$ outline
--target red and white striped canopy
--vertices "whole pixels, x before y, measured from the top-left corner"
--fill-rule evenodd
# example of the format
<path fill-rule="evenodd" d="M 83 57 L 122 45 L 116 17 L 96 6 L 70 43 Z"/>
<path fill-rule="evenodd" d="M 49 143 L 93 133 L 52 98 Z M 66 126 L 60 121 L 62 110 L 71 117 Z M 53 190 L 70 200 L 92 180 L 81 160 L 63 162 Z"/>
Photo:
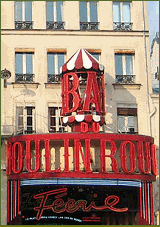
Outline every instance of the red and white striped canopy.
<path fill-rule="evenodd" d="M 76 70 L 87 69 L 93 69 L 97 71 L 103 71 L 104 69 L 103 65 L 99 64 L 99 63 L 89 52 L 84 49 L 79 49 L 78 51 L 74 53 L 71 57 L 62 67 L 62 71 L 63 73 L 67 71 Z"/>

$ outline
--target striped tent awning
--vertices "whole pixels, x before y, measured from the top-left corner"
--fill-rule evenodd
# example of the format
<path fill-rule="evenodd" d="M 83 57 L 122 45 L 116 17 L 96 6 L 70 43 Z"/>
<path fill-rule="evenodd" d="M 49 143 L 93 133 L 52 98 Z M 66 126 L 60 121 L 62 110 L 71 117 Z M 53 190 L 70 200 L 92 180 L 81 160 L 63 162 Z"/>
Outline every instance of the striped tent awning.
<path fill-rule="evenodd" d="M 100 64 L 87 50 L 83 49 L 79 49 L 78 51 L 74 53 L 71 57 L 62 67 L 62 73 L 66 72 L 67 71 L 82 70 L 86 69 L 87 70 L 92 69 L 98 71 L 103 71 L 104 69 L 103 65 Z"/>

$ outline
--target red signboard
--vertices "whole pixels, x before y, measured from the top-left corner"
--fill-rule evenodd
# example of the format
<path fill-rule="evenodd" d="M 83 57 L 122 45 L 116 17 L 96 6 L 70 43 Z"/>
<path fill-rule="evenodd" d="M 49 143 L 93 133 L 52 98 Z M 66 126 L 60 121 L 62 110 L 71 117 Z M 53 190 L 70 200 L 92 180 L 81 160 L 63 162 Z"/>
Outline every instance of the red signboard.
<path fill-rule="evenodd" d="M 28 135 L 11 138 L 8 143 L 7 152 L 7 174 L 14 178 L 18 173 L 20 178 L 31 177 L 42 177 L 42 173 L 49 177 L 65 176 L 78 177 L 84 177 L 87 173 L 87 177 L 118 178 L 122 178 L 150 180 L 152 181 L 157 174 L 157 169 L 156 148 L 151 137 L 127 135 L 105 134 L 69 134 L 34 135 Z M 51 155 L 50 151 L 55 145 L 51 145 L 54 140 L 56 145 L 57 141 L 61 141 L 61 147 L 63 147 L 64 151 L 63 155 L 64 169 L 59 168 L 55 169 L 51 169 Z M 95 150 L 95 152 L 99 154 L 99 171 L 95 173 L 92 168 L 91 157 L 91 145 Z M 45 149 L 45 154 L 44 158 L 45 162 L 45 169 L 42 170 L 41 156 L 42 148 Z M 106 159 L 109 158 L 111 162 L 111 171 L 109 174 L 106 167 Z M 73 160 L 74 169 L 70 169 L 69 156 L 73 155 Z M 80 159 L 81 157 L 84 167 L 83 172 L 80 168 Z M 106 147 L 110 146 L 110 154 L 106 154 Z M 35 164 L 33 168 L 31 165 L 31 158 L 35 160 Z M 70 153 L 70 143 L 72 143 L 73 149 L 73 154 Z M 93 142 L 99 144 L 99 151 L 97 147 L 93 147 Z M 31 149 L 31 142 L 34 143 L 34 148 Z M 42 147 L 41 141 L 44 141 L 44 147 Z M 30 152 L 35 149 L 34 155 Z"/>

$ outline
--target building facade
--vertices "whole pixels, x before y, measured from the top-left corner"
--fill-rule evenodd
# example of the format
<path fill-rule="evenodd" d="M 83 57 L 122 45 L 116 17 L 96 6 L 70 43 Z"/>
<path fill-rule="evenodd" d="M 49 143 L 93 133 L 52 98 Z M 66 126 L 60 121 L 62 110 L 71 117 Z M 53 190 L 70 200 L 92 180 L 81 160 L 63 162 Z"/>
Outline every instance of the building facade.
<path fill-rule="evenodd" d="M 159 159 L 159 156 L 159 114 L 159 32 L 157 32 L 155 37 L 152 42 L 151 49 L 150 57 L 151 61 L 151 69 L 152 87 L 152 91 L 151 96 L 153 108 L 153 112 L 151 114 L 152 135 L 154 138 L 155 143 L 157 146 L 157 155 Z M 156 208 L 155 209 L 155 214 L 157 217 L 157 224 L 159 224 L 159 200 L 157 199 L 159 195 L 159 176 L 158 174 L 156 183 L 154 185 L 154 194 L 158 196 L 155 196 L 155 201 L 154 203 Z"/>
<path fill-rule="evenodd" d="M 110 150 L 114 143 L 101 146 L 100 141 L 116 140 L 117 149 L 120 153 L 120 141 L 130 141 L 126 146 L 134 150 L 131 141 L 137 146 L 138 141 L 144 143 L 145 156 L 149 152 L 147 146 L 154 152 L 151 115 L 154 108 L 154 104 L 150 95 L 152 91 L 152 84 L 150 70 L 149 35 L 147 13 L 147 3 L 143 1 L 123 2 L 101 1 L 97 2 L 59 1 L 34 1 L 30 2 L 24 1 L 1 1 L 1 42 L 2 52 L 1 65 L 3 72 L 1 70 L 1 133 L 2 137 L 1 142 L 2 175 L 1 179 L 4 183 L 2 189 L 2 204 L 4 208 L 2 215 L 3 224 L 19 223 L 24 224 L 31 222 L 56 223 L 82 223 L 122 224 L 124 219 L 126 224 L 151 224 L 155 223 L 154 213 L 157 208 L 151 206 L 152 202 L 152 183 L 155 179 L 156 172 L 148 157 L 148 167 L 142 166 L 136 162 L 136 166 L 128 158 L 123 168 L 120 164 L 124 162 L 117 157 L 119 168 L 113 167 L 113 159 L 109 156 L 114 154 Z M 100 124 L 100 128 L 96 129 L 96 124 L 92 128 L 94 133 L 91 137 L 84 125 L 83 132 L 88 134 L 76 137 L 71 124 L 65 124 L 61 110 L 64 104 L 62 91 L 61 78 L 65 72 L 62 66 L 71 58 L 77 60 L 78 53 L 76 51 L 83 48 L 94 58 L 98 60 L 103 66 L 105 98 L 104 104 L 105 108 L 104 120 L 105 124 Z M 59 209 L 53 219 L 53 214 L 47 214 L 48 219 L 37 210 L 37 218 L 26 215 L 24 206 L 28 206 L 27 211 L 32 209 L 27 203 L 27 193 L 39 191 L 39 199 L 47 184 L 49 191 L 59 190 L 72 196 L 74 190 L 78 192 L 84 192 L 88 189 L 89 194 L 95 199 L 102 188 L 98 185 L 107 187 L 102 194 L 105 201 L 105 194 L 110 195 L 110 191 L 114 190 L 118 197 L 124 186 L 126 199 L 132 190 L 134 196 L 130 202 L 122 204 L 117 208 L 125 208 L 121 205 L 127 205 L 130 211 L 125 218 L 117 213 L 109 219 L 110 213 L 101 212 L 100 214 L 90 211 L 90 217 L 83 216 L 79 210 L 75 220 L 73 215 L 58 215 Z M 79 75 L 80 91 L 81 100 L 85 100 L 86 83 L 87 79 L 86 72 L 90 67 L 86 69 L 81 62 L 79 69 L 83 68 L 82 72 L 76 71 Z M 101 175 L 96 176 L 88 173 L 84 178 L 81 173 L 77 175 L 73 173 L 67 177 L 65 171 L 74 172 L 75 168 L 79 172 L 86 172 L 86 168 L 96 173 L 105 171 L 123 174 L 123 176 L 115 175 L 108 177 Z M 92 147 L 92 170 L 84 155 L 88 140 L 98 140 L 94 145 L 93 141 L 88 146 Z M 74 164 L 74 146 L 79 146 L 82 157 L 76 162 L 80 164 Z M 70 97 L 71 106 L 68 106 L 72 117 L 76 115 L 76 103 Z M 108 157 L 104 167 L 102 164 L 101 150 L 103 146 Z M 94 98 L 91 103 L 93 113 L 97 107 Z M 141 175 L 134 178 L 130 176 L 134 172 Z M 40 172 L 46 172 L 49 167 L 47 174 L 39 176 Z M 84 141 L 73 143 L 76 138 Z M 136 152 L 136 158 L 140 161 L 140 157 Z M 48 181 L 43 181 L 43 177 L 47 177 Z M 69 66 L 70 73 L 74 67 Z M 134 202 L 138 196 L 139 203 Z M 70 135 L 66 141 L 65 135 Z M 118 183 L 122 188 L 116 188 Z M 8 179 L 5 172 L 7 167 Z M 147 199 L 144 201 L 143 193 Z M 68 165 L 67 158 L 70 154 Z M 63 184 L 63 189 L 58 187 Z M 156 162 L 153 155 L 152 160 Z M 132 203 L 136 206 L 130 207 Z M 97 88 L 101 90 L 98 84 Z"/>

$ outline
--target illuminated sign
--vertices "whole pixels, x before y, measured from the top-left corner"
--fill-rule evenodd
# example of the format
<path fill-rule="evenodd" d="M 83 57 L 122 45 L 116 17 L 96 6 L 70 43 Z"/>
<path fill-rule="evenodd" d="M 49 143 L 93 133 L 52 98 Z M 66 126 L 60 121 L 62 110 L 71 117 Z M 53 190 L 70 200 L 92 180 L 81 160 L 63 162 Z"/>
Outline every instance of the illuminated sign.
<path fill-rule="evenodd" d="M 111 195 L 106 197 L 104 203 L 104 205 L 98 206 L 95 203 L 95 201 L 92 201 L 88 206 L 86 200 L 82 200 L 68 199 L 67 203 L 66 201 L 65 203 L 62 197 L 67 196 L 67 188 L 62 188 L 64 189 L 58 189 L 38 194 L 34 196 L 34 199 L 38 199 L 41 198 L 41 202 L 39 207 L 34 207 L 34 210 L 37 211 L 37 217 L 36 215 L 37 220 L 40 220 L 44 210 L 49 210 L 50 208 L 53 212 L 57 213 L 61 213 L 64 212 L 73 213 L 79 210 L 80 209 L 82 209 L 83 212 L 87 212 L 92 210 L 90 209 L 97 210 L 104 210 L 109 209 L 116 212 L 125 212 L 129 209 L 127 208 L 121 208 L 119 209 L 115 207 L 116 205 L 119 201 L 119 197 L 115 195 Z M 56 195 L 55 198 L 55 199 L 51 205 L 46 205 L 48 198 L 51 195 Z M 94 197 L 97 197 L 97 194 L 94 194 Z"/>
<path fill-rule="evenodd" d="M 103 223 L 103 216 L 114 213 L 117 217 L 120 213 L 123 217 L 123 214 L 136 210 L 138 206 L 138 199 L 137 201 L 138 192 L 137 188 L 133 187 L 129 187 L 119 186 L 121 187 L 113 186 L 81 186 L 77 185 L 69 186 L 36 185 L 21 186 L 21 203 L 23 224 L 34 223 L 39 223 L 44 221 L 52 223 L 62 223 L 67 221 L 69 223 Z"/>
<path fill-rule="evenodd" d="M 25 172 L 37 174 L 41 172 L 48 173 L 67 173 L 68 175 L 80 174 L 81 172 L 89 174 L 94 172 L 91 161 L 94 157 L 90 150 L 95 151 L 95 155 L 99 160 L 98 165 L 97 163 L 98 174 L 108 174 L 107 167 L 107 160 L 110 160 L 110 169 L 109 171 L 115 174 L 134 174 L 136 179 L 137 173 L 148 174 L 149 176 L 153 175 L 157 175 L 157 169 L 158 163 L 156 157 L 156 147 L 153 143 L 149 141 L 148 137 L 143 137 L 142 141 L 140 136 L 122 135 L 111 134 L 111 135 L 104 134 L 98 135 L 89 134 L 83 135 L 77 134 L 61 134 L 61 135 L 54 135 L 55 140 L 49 134 L 50 140 L 45 138 L 44 143 L 45 154 L 43 157 L 43 165 L 45 165 L 45 169 L 42 168 L 42 153 L 41 140 L 43 140 L 43 135 L 35 135 L 37 139 L 34 140 L 34 135 L 28 136 L 21 136 L 25 138 L 25 141 L 19 142 L 8 143 L 7 150 L 7 174 L 17 174 Z M 60 143 L 60 147 L 63 148 L 63 153 L 61 157 L 61 161 L 65 165 L 62 170 L 59 162 L 56 160 L 56 154 L 55 156 L 55 160 L 58 164 L 56 169 L 51 168 L 51 149 L 57 150 L 56 149 L 58 143 Z M 83 171 L 80 167 L 80 161 L 81 159 L 84 166 Z M 73 167 L 71 167 L 70 157 L 73 157 Z M 106 153 L 106 149 L 109 149 L 110 153 Z M 60 139 L 56 141 L 56 136 Z M 34 141 L 34 146 L 30 146 Z M 55 143 L 51 143 L 55 141 Z"/>

